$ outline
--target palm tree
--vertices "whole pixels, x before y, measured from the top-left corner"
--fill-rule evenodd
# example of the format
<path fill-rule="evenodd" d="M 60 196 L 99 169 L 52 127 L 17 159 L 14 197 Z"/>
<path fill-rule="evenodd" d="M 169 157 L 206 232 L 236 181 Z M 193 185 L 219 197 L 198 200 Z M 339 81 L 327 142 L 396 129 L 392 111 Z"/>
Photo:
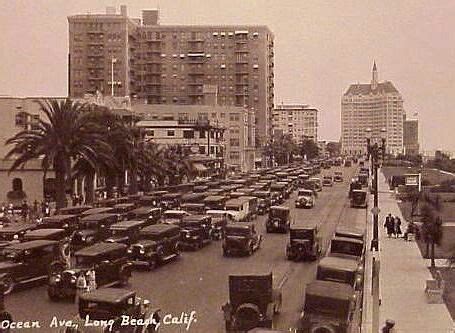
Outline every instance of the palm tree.
<path fill-rule="evenodd" d="M 166 148 L 164 155 L 167 166 L 167 172 L 169 180 L 169 185 L 174 185 L 182 183 L 184 178 L 190 179 L 194 177 L 194 170 L 192 164 L 188 158 L 189 154 L 179 145 L 173 145 Z"/>
<path fill-rule="evenodd" d="M 23 130 L 7 140 L 6 144 L 15 146 L 7 154 L 4 158 L 16 158 L 10 169 L 11 172 L 24 165 L 30 160 L 41 158 L 44 174 L 52 166 L 55 173 L 56 183 L 56 197 L 57 209 L 66 206 L 66 195 L 65 191 L 71 179 L 71 165 L 81 157 L 95 167 L 99 151 L 109 151 L 110 147 L 106 142 L 97 124 L 84 112 L 85 104 L 73 101 L 69 99 L 58 101 L 54 99 L 48 99 L 43 101 L 36 101 L 47 119 L 40 120 L 37 129 Z"/>
<path fill-rule="evenodd" d="M 442 221 L 440 217 L 436 215 L 433 209 L 428 204 L 423 206 L 421 211 L 423 224 L 423 228 L 422 229 L 423 233 L 423 237 L 426 243 L 426 256 L 430 255 L 431 263 L 431 267 L 434 268 L 435 266 L 435 245 L 439 244 L 442 237 Z"/>

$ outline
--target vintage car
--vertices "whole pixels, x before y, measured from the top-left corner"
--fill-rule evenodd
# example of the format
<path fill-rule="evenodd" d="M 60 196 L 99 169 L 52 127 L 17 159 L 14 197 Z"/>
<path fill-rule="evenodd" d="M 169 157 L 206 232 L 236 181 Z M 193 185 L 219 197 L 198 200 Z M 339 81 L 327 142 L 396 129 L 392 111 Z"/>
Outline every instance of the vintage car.
<path fill-rule="evenodd" d="M 159 219 L 161 218 L 162 212 L 161 208 L 157 207 L 148 206 L 144 206 L 142 207 L 136 208 L 128 212 L 127 217 L 128 220 L 146 220 L 149 224 L 153 224 L 158 223 Z"/>
<path fill-rule="evenodd" d="M 226 332 L 245 332 L 258 327 L 272 328 L 274 317 L 280 312 L 282 303 L 282 294 L 280 288 L 274 288 L 272 273 L 264 274 L 229 275 L 229 301 L 221 307 L 224 314 Z"/>
<path fill-rule="evenodd" d="M 81 333 L 104 332 L 129 333 L 153 333 L 158 331 L 160 320 L 159 313 L 160 309 L 151 307 L 149 300 L 138 297 L 135 291 L 118 288 L 102 288 L 91 292 L 82 294 L 79 299 L 78 306 L 78 315 L 72 318 L 73 327 L 64 327 L 61 333 Z M 129 318 L 129 322 L 124 322 L 125 318 Z"/>
<path fill-rule="evenodd" d="M 79 228 L 73 235 L 71 242 L 71 246 L 76 249 L 79 249 L 83 247 L 88 246 L 103 240 L 110 236 L 109 229 L 111 225 L 118 222 L 118 215 L 110 213 L 104 213 L 100 214 L 96 214 L 87 216 L 82 218 L 79 223 Z"/>
<path fill-rule="evenodd" d="M 313 208 L 315 203 L 315 193 L 313 190 L 309 189 L 299 189 L 296 200 L 295 201 L 295 207 L 298 208 Z"/>
<path fill-rule="evenodd" d="M 258 203 L 258 198 L 255 196 L 242 196 L 238 198 L 244 200 L 248 200 L 248 214 L 250 219 L 254 219 L 257 215 Z"/>
<path fill-rule="evenodd" d="M 191 249 L 196 250 L 201 248 L 210 242 L 212 238 L 211 236 L 212 228 L 212 220 L 211 216 L 207 215 L 189 215 L 191 216 L 184 217 L 179 225 L 181 228 L 181 237 L 179 245 L 181 249 Z"/>
<path fill-rule="evenodd" d="M 126 220 L 128 221 L 123 221 L 110 225 L 109 229 L 110 235 L 104 242 L 113 242 L 126 244 L 128 245 L 134 243 L 138 239 L 139 235 L 141 229 L 149 225 L 148 220 Z"/>
<path fill-rule="evenodd" d="M 257 213 L 259 215 L 264 215 L 268 212 L 271 205 L 271 199 L 269 198 L 258 198 Z"/>
<path fill-rule="evenodd" d="M 327 175 L 323 177 L 322 184 L 323 186 L 327 186 L 329 187 L 333 186 L 333 177 L 329 175 Z"/>
<path fill-rule="evenodd" d="M 228 200 L 228 196 L 210 195 L 212 196 L 207 196 L 203 201 L 204 204 L 206 208 L 206 210 L 224 210 L 226 201 Z"/>
<path fill-rule="evenodd" d="M 363 230 L 358 228 L 347 226 L 338 226 L 335 231 L 335 236 L 338 237 L 342 237 L 358 239 L 358 240 L 365 241 L 365 230 Z"/>
<path fill-rule="evenodd" d="M 59 209 L 59 215 L 79 215 L 83 213 L 85 211 L 94 207 L 87 205 L 81 205 L 79 206 L 71 206 Z"/>
<path fill-rule="evenodd" d="M 278 231 L 287 233 L 289 231 L 291 219 L 290 212 L 290 208 L 285 206 L 270 206 L 268 217 L 266 221 L 266 232 L 274 232 Z"/>
<path fill-rule="evenodd" d="M 205 193 L 189 193 L 182 195 L 180 199 L 181 203 L 181 204 L 190 203 L 202 203 L 203 201 L 207 196 Z"/>
<path fill-rule="evenodd" d="M 225 228 L 225 233 L 223 243 L 223 255 L 226 256 L 238 253 L 249 255 L 252 255 L 254 251 L 258 250 L 260 247 L 262 239 L 262 235 L 258 234 L 253 223 L 228 223 Z"/>
<path fill-rule="evenodd" d="M 181 210 L 168 210 L 163 213 L 162 218 L 161 218 L 163 223 L 170 224 L 176 224 L 180 223 L 185 216 L 190 216 L 191 214 L 185 211 Z"/>
<path fill-rule="evenodd" d="M 351 207 L 360 208 L 367 208 L 368 204 L 368 199 L 367 192 L 362 190 L 353 190 L 351 196 L 350 203 Z"/>
<path fill-rule="evenodd" d="M 117 200 L 116 198 L 107 198 L 105 199 L 101 199 L 95 202 L 94 205 L 96 207 L 101 207 L 99 208 L 108 207 L 112 207 L 119 202 Z"/>
<path fill-rule="evenodd" d="M 283 185 L 285 186 L 284 199 L 288 199 L 290 196 L 293 190 L 294 190 L 293 181 L 289 179 L 290 180 L 280 180 L 275 183 L 275 185 Z"/>
<path fill-rule="evenodd" d="M 127 257 L 127 245 L 118 243 L 109 243 L 101 242 L 78 251 L 74 254 L 75 260 L 75 266 L 68 269 L 50 274 L 48 284 L 48 295 L 50 299 L 54 301 L 67 298 L 73 298 L 76 294 L 76 281 L 79 274 L 86 274 L 89 270 L 94 269 L 97 287 L 119 285 L 123 286 L 127 284 L 131 276 L 132 266 Z"/>
<path fill-rule="evenodd" d="M 64 268 L 64 263 L 61 254 L 61 247 L 59 242 L 50 240 L 36 240 L 19 243 L 11 244 L 2 249 L 0 261 L 0 282 L 5 285 L 4 293 L 8 294 L 18 285 L 23 285 L 41 280 L 45 281 L 49 273 L 62 271 Z"/>
<path fill-rule="evenodd" d="M 343 173 L 340 171 L 335 171 L 334 174 L 334 182 L 343 182 L 344 178 L 343 180 Z"/>
<path fill-rule="evenodd" d="M 205 204 L 201 203 L 184 203 L 180 205 L 180 209 L 187 212 L 191 214 L 204 214 L 206 210 Z"/>
<path fill-rule="evenodd" d="M 274 204 L 279 204 L 283 203 L 287 196 L 286 185 L 287 184 L 279 183 L 281 184 L 276 183 L 272 183 L 270 186 L 270 191 L 273 193 L 278 193 L 278 195 L 277 199 Z"/>
<path fill-rule="evenodd" d="M 362 172 L 357 175 L 358 180 L 362 185 L 363 187 L 368 186 L 368 181 L 369 177 L 368 173 L 367 173 Z"/>
<path fill-rule="evenodd" d="M 311 177 L 310 176 L 309 181 L 313 183 L 313 187 L 312 189 L 317 192 L 323 191 L 322 190 L 322 188 L 323 186 L 321 178 L 315 177 Z"/>
<path fill-rule="evenodd" d="M 365 249 L 365 244 L 363 240 L 347 237 L 341 237 L 335 236 L 331 239 L 330 246 L 330 251 L 329 256 L 333 256 L 351 259 L 354 259 L 359 261 L 363 261 L 364 257 Z"/>
<path fill-rule="evenodd" d="M 141 206 L 147 206 L 156 207 L 160 206 L 160 197 L 155 195 L 144 195 L 139 198 L 138 205 Z"/>
<path fill-rule="evenodd" d="M 12 241 L 15 242 L 21 241 L 26 233 L 36 227 L 32 224 L 24 223 L 15 223 L 13 224 L 7 224 L 0 228 L 0 248 L 2 248 L 9 245 Z"/>
<path fill-rule="evenodd" d="M 55 229 L 63 229 L 67 230 L 68 234 L 69 235 L 75 231 L 79 227 L 78 222 L 79 224 L 79 219 L 78 215 L 55 215 L 43 218 L 41 222 L 37 224 L 37 228 L 40 229 L 48 228 Z"/>
<path fill-rule="evenodd" d="M 331 281 L 348 284 L 356 290 L 361 290 L 363 286 L 363 266 L 355 260 L 345 258 L 333 257 L 328 256 L 321 259 L 318 265 L 316 279 L 326 281 Z"/>
<path fill-rule="evenodd" d="M 113 210 L 113 206 L 111 207 L 98 207 L 90 209 L 87 210 L 81 213 L 81 218 L 83 218 L 90 215 L 102 214 L 107 213 L 111 213 Z"/>
<path fill-rule="evenodd" d="M 321 239 L 319 235 L 319 229 L 317 225 L 304 225 L 294 224 L 290 229 L 290 240 L 286 248 L 286 255 L 289 260 L 295 260 L 295 261 L 308 259 L 312 260 L 316 260 L 321 253 L 322 249 Z"/>
<path fill-rule="evenodd" d="M 161 207 L 164 210 L 170 210 L 179 208 L 181 202 L 182 193 L 167 193 L 162 196 L 160 201 Z"/>
<path fill-rule="evenodd" d="M 127 219 L 128 215 L 129 212 L 135 209 L 135 204 L 131 203 L 121 203 L 114 206 L 113 205 L 113 210 L 108 213 L 117 214 L 118 216 L 118 220 L 121 221 Z"/>
<path fill-rule="evenodd" d="M 144 266 L 151 270 L 155 268 L 159 265 L 175 257 L 179 256 L 179 243 L 181 235 L 180 227 L 176 225 L 161 224 L 157 224 L 146 227 L 140 231 L 139 241 L 129 247 L 128 251 L 129 257 L 133 264 L 133 265 Z"/>
<path fill-rule="evenodd" d="M 249 199 L 237 198 L 235 199 L 231 199 L 225 202 L 225 209 L 228 211 L 232 212 L 235 221 L 239 222 L 250 221 Z"/>
<path fill-rule="evenodd" d="M 352 198 L 352 194 L 354 190 L 362 190 L 362 185 L 358 180 L 358 178 L 353 178 L 351 181 L 349 190 L 349 194 L 348 197 L 351 198 Z"/>
<path fill-rule="evenodd" d="M 224 229 L 228 222 L 233 221 L 234 221 L 234 217 L 232 217 L 230 212 L 222 210 L 207 210 L 205 214 L 211 217 L 212 219 L 212 223 L 211 238 L 214 240 L 220 240 L 223 238 L 224 234 Z"/>
<path fill-rule="evenodd" d="M 44 229 L 40 229 L 30 230 L 25 233 L 23 237 L 24 242 L 25 241 L 40 240 L 52 240 L 64 242 L 69 242 L 70 240 L 70 234 L 69 236 L 67 230 L 63 229 L 56 229 L 46 228 Z"/>
<path fill-rule="evenodd" d="M 304 332 L 310 332 L 345 333 L 356 332 L 353 321 L 355 311 L 357 306 L 354 288 L 349 285 L 330 281 L 324 281 L 316 280 L 311 283 L 307 284 L 305 290 L 305 302 L 299 328 Z"/>

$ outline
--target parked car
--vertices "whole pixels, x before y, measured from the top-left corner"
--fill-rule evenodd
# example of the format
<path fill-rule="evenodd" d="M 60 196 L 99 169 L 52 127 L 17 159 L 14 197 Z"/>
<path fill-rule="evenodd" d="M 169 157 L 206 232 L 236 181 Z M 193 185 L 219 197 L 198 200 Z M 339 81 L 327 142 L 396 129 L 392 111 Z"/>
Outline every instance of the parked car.
<path fill-rule="evenodd" d="M 282 299 L 282 294 L 280 289 L 273 287 L 273 280 L 272 273 L 267 274 L 229 275 L 229 301 L 221 307 L 224 313 L 226 332 L 245 332 L 258 327 L 272 328 L 275 315 L 279 313 L 281 309 Z"/>
<path fill-rule="evenodd" d="M 146 227 L 140 231 L 139 239 L 136 243 L 131 245 L 128 250 L 129 257 L 134 265 L 145 266 L 149 269 L 154 269 L 159 265 L 180 255 L 179 249 L 180 235 L 180 227 L 176 225 L 161 224 L 157 224 Z"/>
<path fill-rule="evenodd" d="M 82 212 L 80 217 L 83 218 L 90 215 L 102 214 L 107 213 L 112 213 L 114 204 L 112 207 L 98 207 L 86 210 L 83 212 Z"/>
<path fill-rule="evenodd" d="M 274 192 L 278 194 L 279 195 L 274 197 L 276 197 L 276 200 L 274 204 L 279 204 L 283 203 L 287 196 L 286 186 L 287 185 L 282 183 L 280 184 L 276 183 L 272 183 L 270 186 L 270 190 L 272 193 Z"/>
<path fill-rule="evenodd" d="M 313 182 L 314 185 L 313 186 L 314 191 L 318 192 L 322 191 L 323 184 L 321 179 L 317 177 L 311 177 L 310 176 L 309 181 Z"/>
<path fill-rule="evenodd" d="M 180 205 L 180 207 L 182 210 L 187 212 L 191 214 L 201 214 L 205 213 L 206 209 L 206 208 L 205 204 L 201 203 L 184 203 Z"/>
<path fill-rule="evenodd" d="M 163 213 L 162 218 L 163 223 L 170 224 L 177 224 L 181 222 L 183 218 L 183 217 L 191 215 L 191 214 L 185 211 L 181 210 L 168 210 Z"/>
<path fill-rule="evenodd" d="M 120 203 L 122 204 L 117 204 L 112 208 L 114 209 L 108 213 L 118 214 L 118 219 L 119 221 L 126 220 L 129 212 L 135 209 L 135 204 L 131 203 Z"/>
<path fill-rule="evenodd" d="M 313 190 L 309 189 L 299 189 L 297 195 L 297 197 L 295 201 L 295 207 L 298 208 L 313 208 L 315 203 L 315 193 Z"/>
<path fill-rule="evenodd" d="M 340 237 L 336 236 L 331 239 L 330 246 L 330 251 L 329 256 L 333 256 L 345 258 L 354 259 L 359 261 L 363 261 L 364 257 L 365 249 L 365 244 L 363 240 L 347 237 Z"/>
<path fill-rule="evenodd" d="M 165 210 L 170 210 L 179 208 L 181 201 L 182 193 L 167 193 L 162 196 L 160 201 L 162 209 Z"/>
<path fill-rule="evenodd" d="M 253 223 L 228 223 L 225 229 L 225 232 L 223 244 L 223 255 L 226 256 L 237 253 L 252 255 L 254 251 L 258 250 L 260 247 L 262 239 L 262 235 L 258 234 Z"/>
<path fill-rule="evenodd" d="M 238 199 L 241 199 L 248 200 L 248 214 L 250 219 L 254 219 L 257 215 L 258 203 L 258 198 L 255 196 L 242 196 Z"/>
<path fill-rule="evenodd" d="M 157 207 L 148 206 L 144 206 L 142 207 L 136 208 L 128 212 L 127 217 L 128 220 L 146 220 L 149 224 L 153 224 L 158 223 L 159 219 L 161 218 L 162 212 L 161 208 Z"/>
<path fill-rule="evenodd" d="M 209 196 L 208 196 L 203 200 L 206 210 L 224 210 L 225 208 L 225 204 L 229 197 L 225 196 L 215 195 L 211 195 Z"/>
<path fill-rule="evenodd" d="M 332 187 L 333 185 L 333 178 L 334 177 L 330 176 L 327 175 L 323 177 L 322 184 L 324 186 Z"/>
<path fill-rule="evenodd" d="M 347 226 L 340 226 L 336 228 L 335 233 L 335 237 L 342 237 L 358 239 L 358 240 L 365 241 L 365 230 L 360 229 L 358 228 Z"/>
<path fill-rule="evenodd" d="M 70 240 L 70 234 L 69 236 L 67 230 L 63 229 L 55 229 L 47 228 L 45 229 L 40 229 L 30 230 L 25 233 L 23 237 L 23 241 L 42 240 L 53 240 L 63 242 L 69 242 Z"/>
<path fill-rule="evenodd" d="M 149 300 L 138 297 L 135 291 L 118 288 L 102 288 L 91 292 L 82 294 L 79 299 L 78 310 L 78 314 L 72 320 L 73 325 L 78 327 L 76 333 L 84 333 L 95 332 L 96 327 L 90 327 L 89 325 L 101 325 L 106 322 L 106 328 L 100 327 L 100 332 L 137 333 L 142 332 L 152 333 L 157 332 L 160 322 L 160 317 L 159 313 L 160 309 L 152 307 Z M 125 317 L 136 321 L 130 325 L 122 324 Z M 72 333 L 76 332 L 74 328 L 66 327 L 62 333 Z M 113 326 L 107 326 L 110 322 Z"/>
<path fill-rule="evenodd" d="M 332 281 L 341 283 L 345 283 L 351 286 L 356 290 L 360 291 L 363 287 L 363 266 L 361 265 L 355 260 L 344 258 L 334 257 L 325 257 L 320 260 L 318 265 L 316 278 L 319 280 L 328 281 Z"/>
<path fill-rule="evenodd" d="M 352 198 L 352 194 L 354 190 L 360 190 L 362 189 L 362 185 L 358 180 L 357 178 L 353 178 L 351 181 L 350 185 L 349 194 L 349 198 Z"/>
<path fill-rule="evenodd" d="M 340 171 L 335 171 L 334 174 L 334 182 L 343 182 L 344 178 L 343 180 L 343 173 Z"/>
<path fill-rule="evenodd" d="M 67 298 L 74 298 L 76 294 L 76 281 L 79 274 L 85 274 L 90 270 L 94 268 L 97 287 L 119 285 L 123 286 L 127 284 L 130 277 L 131 277 L 132 265 L 129 261 L 127 255 L 127 248 L 126 244 L 101 242 L 80 250 L 75 253 L 75 266 L 60 272 L 50 274 L 48 284 L 48 295 L 50 299 L 54 301 Z"/>
<path fill-rule="evenodd" d="M 270 206 L 268 217 L 266 221 L 266 232 L 273 232 L 280 231 L 285 233 L 289 231 L 291 220 L 290 212 L 290 208 L 285 206 Z"/>
<path fill-rule="evenodd" d="M 0 282 L 4 284 L 4 293 L 8 294 L 18 285 L 23 285 L 41 280 L 45 280 L 50 272 L 56 271 L 57 272 L 63 270 L 64 264 L 61 255 L 61 250 L 59 242 L 50 240 L 35 240 L 19 243 L 11 244 L 2 249 L 0 265 Z"/>
<path fill-rule="evenodd" d="M 78 215 L 54 215 L 52 216 L 43 218 L 41 222 L 37 224 L 36 228 L 41 229 L 47 228 L 56 229 L 65 229 L 70 236 L 79 226 L 79 219 Z"/>
<path fill-rule="evenodd" d="M 0 249 L 12 243 L 10 242 L 17 242 L 21 241 L 26 233 L 31 230 L 35 228 L 35 226 L 31 224 L 25 223 L 15 223 L 13 224 L 8 224 L 3 226 L 0 230 Z"/>
<path fill-rule="evenodd" d="M 195 250 L 200 249 L 211 241 L 212 224 L 212 220 L 211 216 L 205 215 L 192 215 L 183 218 L 181 223 L 179 225 L 181 228 L 181 237 L 179 245 L 182 249 L 187 249 L 189 248 Z"/>
<path fill-rule="evenodd" d="M 357 177 L 359 182 L 360 182 L 363 187 L 368 186 L 368 181 L 369 177 L 367 173 L 359 173 Z"/>
<path fill-rule="evenodd" d="M 211 238 L 214 240 L 220 240 L 222 239 L 224 235 L 224 231 L 228 221 L 233 221 L 235 217 L 232 217 L 230 212 L 222 210 L 207 210 L 206 215 L 210 216 L 212 219 L 212 225 Z"/>
<path fill-rule="evenodd" d="M 235 221 L 240 222 L 249 221 L 250 219 L 249 200 L 247 199 L 238 198 L 234 199 L 231 199 L 225 202 L 225 209 L 228 211 L 232 212 L 232 216 L 234 216 Z"/>
<path fill-rule="evenodd" d="M 109 229 L 110 235 L 104 242 L 113 242 L 126 244 L 128 245 L 133 243 L 138 240 L 139 234 L 141 229 L 149 225 L 148 220 L 126 220 L 128 221 L 123 221 L 110 225 Z"/>
<path fill-rule="evenodd" d="M 103 213 L 101 214 L 90 215 L 81 219 L 79 224 L 79 228 L 73 235 L 71 242 L 72 248 L 79 249 L 88 246 L 103 240 L 110 236 L 109 228 L 113 224 L 118 223 L 118 215 L 110 213 Z"/>
<path fill-rule="evenodd" d="M 312 260 L 316 260 L 320 256 L 322 249 L 321 239 L 319 235 L 319 227 L 316 225 L 299 225 L 293 224 L 290 230 L 290 238 L 286 248 L 286 255 L 289 260 L 295 260 L 295 261 L 308 259 Z"/>
<path fill-rule="evenodd" d="M 367 208 L 368 204 L 368 200 L 367 192 L 362 190 L 353 190 L 351 196 L 350 203 L 351 207 L 360 208 Z"/>
<path fill-rule="evenodd" d="M 301 318 L 300 327 L 303 332 L 324 332 L 349 333 L 355 331 L 353 319 L 357 306 L 354 288 L 347 284 L 341 284 L 336 282 L 316 280 L 306 285 L 305 292 L 305 302 Z"/>

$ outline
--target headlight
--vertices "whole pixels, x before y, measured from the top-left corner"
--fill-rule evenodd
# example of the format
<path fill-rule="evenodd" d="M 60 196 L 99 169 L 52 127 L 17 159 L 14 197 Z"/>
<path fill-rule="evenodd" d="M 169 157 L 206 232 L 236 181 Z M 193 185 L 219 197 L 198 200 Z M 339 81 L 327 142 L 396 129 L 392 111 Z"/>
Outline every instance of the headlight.
<path fill-rule="evenodd" d="M 61 280 L 61 276 L 59 274 L 51 276 L 51 281 L 55 282 L 56 283 L 60 282 Z"/>
<path fill-rule="evenodd" d="M 70 280 L 72 284 L 75 284 L 77 279 L 78 278 L 74 275 L 72 275 L 71 278 L 71 280 Z"/>
<path fill-rule="evenodd" d="M 186 233 L 185 236 L 185 238 L 191 238 L 191 235 L 188 233 Z"/>
<path fill-rule="evenodd" d="M 141 254 L 145 254 L 145 250 L 144 249 L 140 249 L 139 253 Z"/>
<path fill-rule="evenodd" d="M 79 236 L 81 237 L 81 241 L 85 242 L 87 238 L 86 236 Z"/>
<path fill-rule="evenodd" d="M 133 252 L 131 248 L 129 248 L 128 250 L 127 248 L 127 253 L 131 253 L 130 254 Z"/>

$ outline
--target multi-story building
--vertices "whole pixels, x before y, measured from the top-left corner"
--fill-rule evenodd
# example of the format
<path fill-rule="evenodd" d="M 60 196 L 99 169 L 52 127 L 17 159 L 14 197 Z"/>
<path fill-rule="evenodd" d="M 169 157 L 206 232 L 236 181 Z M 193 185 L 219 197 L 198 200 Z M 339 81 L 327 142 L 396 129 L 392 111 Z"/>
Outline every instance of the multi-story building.
<path fill-rule="evenodd" d="M 230 106 L 202 105 L 153 105 L 138 103 L 132 106 L 135 114 L 140 115 L 144 119 L 137 125 L 154 134 L 148 137 L 159 144 L 178 144 L 189 147 L 193 150 L 202 154 L 207 154 L 208 149 L 210 157 L 223 157 L 226 167 L 247 171 L 253 169 L 255 164 L 255 135 L 254 114 L 251 110 L 240 107 Z M 209 138 L 204 131 L 202 138 L 199 130 L 186 127 L 191 126 L 196 127 L 198 121 L 205 121 L 212 125 L 223 129 L 223 138 L 215 144 L 214 137 Z M 173 125 L 176 129 L 169 137 L 167 130 L 174 131 L 167 125 Z M 166 130 L 154 131 L 155 126 L 162 126 Z"/>
<path fill-rule="evenodd" d="M 253 110 L 256 116 L 257 137 L 264 143 L 271 132 L 274 91 L 274 35 L 266 26 L 226 25 L 189 26 L 181 25 L 161 25 L 158 21 L 158 10 L 144 10 L 142 20 L 128 18 L 126 7 L 122 5 L 120 15 L 110 8 L 105 14 L 91 15 L 76 15 L 68 17 L 69 25 L 69 96 L 74 97 L 81 97 L 84 93 L 99 90 L 105 94 L 143 98 L 150 104 L 205 104 L 204 91 L 207 86 L 215 86 L 218 105 L 246 107 Z"/>
<path fill-rule="evenodd" d="M 407 155 L 419 155 L 418 127 L 418 119 L 407 119 L 404 116 L 403 131 L 403 137 L 404 153 Z"/>
<path fill-rule="evenodd" d="M 381 130 L 385 129 L 387 153 L 396 154 L 402 153 L 403 149 L 403 100 L 401 95 L 391 82 L 387 81 L 379 83 L 378 78 L 378 74 L 376 64 L 373 64 L 372 79 L 370 84 L 352 84 L 342 97 L 341 104 L 341 131 L 342 153 L 353 155 L 366 153 L 366 129 L 371 128 L 371 138 L 373 143 L 382 138 Z"/>
<path fill-rule="evenodd" d="M 310 139 L 317 143 L 318 137 L 318 120 L 317 122 L 318 111 L 316 108 L 312 108 L 307 105 L 289 105 L 281 104 L 276 107 L 273 112 L 273 134 L 287 134 L 291 135 L 295 142 L 300 143 L 305 139 Z"/>

